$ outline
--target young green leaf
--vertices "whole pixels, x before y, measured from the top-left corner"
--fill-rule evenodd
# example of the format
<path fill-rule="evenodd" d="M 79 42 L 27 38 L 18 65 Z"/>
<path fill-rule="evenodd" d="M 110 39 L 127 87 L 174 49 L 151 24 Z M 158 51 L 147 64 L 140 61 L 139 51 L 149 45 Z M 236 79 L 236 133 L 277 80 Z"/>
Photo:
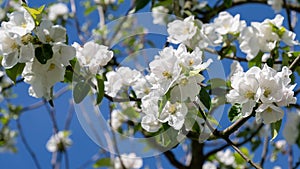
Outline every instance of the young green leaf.
<path fill-rule="evenodd" d="M 93 168 L 107 167 L 111 166 L 111 162 L 110 158 L 102 158 L 98 160 L 93 164 Z"/>
<path fill-rule="evenodd" d="M 90 85 L 84 82 L 78 82 L 75 86 L 73 90 L 73 95 L 75 103 L 78 104 L 86 97 L 90 90 Z"/>
<path fill-rule="evenodd" d="M 202 87 L 199 95 L 200 100 L 207 109 L 209 110 L 211 106 L 211 100 L 210 96 L 207 91 L 203 88 Z"/>
<path fill-rule="evenodd" d="M 98 89 L 97 94 L 97 99 L 96 104 L 100 104 L 104 96 L 104 81 L 101 76 L 96 75 L 98 76 L 96 76 L 98 88 L 97 91 Z"/>
<path fill-rule="evenodd" d="M 272 137 L 271 141 L 275 139 L 277 136 L 279 132 L 281 126 L 282 120 L 279 120 L 279 121 L 272 123 L 271 124 L 271 133 Z"/>
<path fill-rule="evenodd" d="M 25 66 L 25 63 L 19 63 L 17 64 L 13 67 L 9 69 L 6 69 L 6 73 L 9 78 L 15 83 L 16 83 L 16 80 L 19 75 L 21 75 Z"/>

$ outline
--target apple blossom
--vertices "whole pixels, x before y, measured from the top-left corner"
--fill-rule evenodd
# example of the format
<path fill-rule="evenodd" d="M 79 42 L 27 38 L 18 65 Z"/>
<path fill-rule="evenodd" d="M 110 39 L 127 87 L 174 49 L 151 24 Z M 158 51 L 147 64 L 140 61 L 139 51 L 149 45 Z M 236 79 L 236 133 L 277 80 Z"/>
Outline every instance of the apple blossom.
<path fill-rule="evenodd" d="M 2 22 L 0 26 L 8 32 L 18 34 L 19 36 L 23 36 L 27 34 L 27 33 L 31 33 L 31 32 L 35 27 L 35 23 L 33 19 L 29 13 L 25 10 L 18 12 L 20 11 L 13 12 L 10 14 L 8 14 L 9 21 L 7 22 Z"/>
<path fill-rule="evenodd" d="M 72 141 L 69 137 L 70 133 L 67 131 L 59 131 L 59 132 L 51 136 L 46 145 L 46 147 L 49 152 L 52 152 L 63 151 L 70 146 L 71 146 L 72 142 Z"/>
<path fill-rule="evenodd" d="M 29 89 L 29 93 L 31 96 L 39 98 L 42 97 L 46 98 L 47 100 L 51 99 L 51 89 L 54 84 L 60 81 L 64 81 L 65 67 L 70 64 L 67 62 L 72 59 L 75 55 L 75 50 L 73 47 L 62 44 L 56 44 L 58 45 L 52 47 L 53 55 L 54 56 L 45 63 L 47 64 L 42 64 L 36 59 L 35 59 L 31 62 L 26 62 L 26 64 L 22 74 L 26 83 L 31 84 L 30 88 Z"/>
<path fill-rule="evenodd" d="M 59 17 L 64 17 L 68 15 L 69 11 L 69 10 L 66 4 L 62 3 L 57 3 L 53 5 L 48 8 L 49 10 L 48 16 L 49 20 L 53 21 L 57 19 Z"/>
<path fill-rule="evenodd" d="M 117 95 L 121 90 L 122 89 L 128 89 L 129 86 L 133 86 L 138 80 L 141 76 L 142 76 L 140 72 L 136 70 L 131 70 L 130 68 L 126 67 L 120 67 L 115 71 L 111 71 L 106 74 L 107 81 L 104 82 L 105 86 L 105 90 L 107 94 L 113 97 L 117 96 Z"/>
<path fill-rule="evenodd" d="M 191 16 L 186 18 L 182 21 L 180 20 L 176 20 L 168 24 L 168 28 L 167 30 L 169 35 L 168 40 L 170 42 L 175 44 L 187 42 L 187 41 L 191 40 L 196 33 L 197 31 L 197 27 L 194 22 L 194 16 Z"/>
<path fill-rule="evenodd" d="M 186 103 L 177 103 L 179 102 L 174 103 L 174 104 L 168 101 L 165 105 L 161 113 L 158 118 L 160 122 L 164 123 L 167 122 L 168 122 L 168 124 L 176 130 L 180 130 L 182 127 L 184 123 L 186 114 L 187 114 L 188 110 L 185 104 Z"/>
<path fill-rule="evenodd" d="M 76 56 L 80 65 L 83 67 L 87 68 L 92 74 L 97 74 L 100 68 L 101 67 L 105 66 L 111 60 L 113 56 L 113 52 L 109 50 L 108 51 L 108 47 L 101 45 L 98 44 L 93 41 L 92 41 L 85 43 L 83 47 L 82 47 L 77 43 L 75 42 L 72 46 L 76 48 Z"/>
<path fill-rule="evenodd" d="M 117 157 L 116 157 L 114 161 L 114 168 L 117 169 L 123 169 L 122 165 L 123 163 L 124 167 L 132 169 L 137 169 L 142 168 L 143 164 L 143 161 L 141 157 L 137 157 L 135 153 L 131 153 L 129 154 L 121 154 L 120 157 L 121 158 Z"/>
<path fill-rule="evenodd" d="M 227 12 L 221 12 L 215 20 L 214 18 L 214 21 L 215 31 L 221 35 L 225 35 L 229 33 L 234 34 L 236 34 L 242 31 L 246 26 L 246 22 L 244 21 L 240 21 L 240 15 L 238 14 L 234 16 L 234 17 Z"/>
<path fill-rule="evenodd" d="M 38 27 L 37 27 L 35 32 L 37 35 L 40 41 L 44 43 L 53 43 L 62 42 L 66 42 L 66 29 L 63 27 L 59 25 L 53 25 L 53 23 L 49 20 L 42 20 L 42 21 Z"/>
<path fill-rule="evenodd" d="M 275 11 L 276 12 L 280 12 L 281 8 L 282 10 L 283 0 L 268 0 L 267 3 L 272 6 L 272 7 Z"/>
<path fill-rule="evenodd" d="M 219 161 L 224 164 L 228 166 L 236 165 L 235 162 L 235 156 L 234 158 L 233 154 L 230 149 L 226 149 L 225 151 L 220 151 L 216 153 L 216 156 Z"/>
<path fill-rule="evenodd" d="M 152 10 L 153 23 L 156 24 L 165 25 L 168 18 L 168 14 L 169 10 L 163 6 L 156 6 L 158 7 L 153 7 Z"/>

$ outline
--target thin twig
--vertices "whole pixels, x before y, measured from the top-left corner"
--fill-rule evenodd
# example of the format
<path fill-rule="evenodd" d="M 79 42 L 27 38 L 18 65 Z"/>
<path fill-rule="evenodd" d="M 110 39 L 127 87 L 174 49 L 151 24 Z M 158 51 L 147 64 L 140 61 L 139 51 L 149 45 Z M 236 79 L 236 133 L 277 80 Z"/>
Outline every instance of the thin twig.
<path fill-rule="evenodd" d="M 71 168 L 69 166 L 69 160 L 68 153 L 65 149 L 64 153 L 65 161 L 65 168 L 67 169 Z"/>
<path fill-rule="evenodd" d="M 16 120 L 18 130 L 22 141 L 26 149 L 29 153 L 34 162 L 35 165 L 37 169 L 41 169 L 41 167 L 37 158 L 35 154 L 29 145 L 25 136 L 24 137 L 24 133 L 19 119 Z"/>
<path fill-rule="evenodd" d="M 300 56 L 297 56 L 290 66 L 289 67 L 290 70 L 293 71 L 299 66 L 300 60 Z"/>
<path fill-rule="evenodd" d="M 287 1 L 285 0 L 283 0 L 283 6 L 285 7 L 287 15 L 288 23 L 288 24 L 290 31 L 293 31 L 293 29 L 291 17 L 291 12 L 289 6 L 287 5 Z"/>
<path fill-rule="evenodd" d="M 289 145 L 288 150 L 288 163 L 289 169 L 293 169 L 293 150 L 291 145 Z"/>
<path fill-rule="evenodd" d="M 4 91 L 9 89 L 15 86 L 15 85 L 24 81 L 24 78 L 23 78 L 16 80 L 16 82 L 15 83 L 11 83 L 11 84 L 7 86 L 2 88 L 1 92 L 5 92 Z"/>
<path fill-rule="evenodd" d="M 66 119 L 65 125 L 64 128 L 65 130 L 69 130 L 71 122 L 74 112 L 74 104 L 72 99 L 70 100 L 69 101 L 69 108 L 68 113 Z"/>
<path fill-rule="evenodd" d="M 263 167 L 264 165 L 264 163 L 266 159 L 268 152 L 269 143 L 269 139 L 268 136 L 265 136 L 264 142 L 263 149 L 261 157 L 260 166 Z"/>
<path fill-rule="evenodd" d="M 244 154 L 229 138 L 229 135 L 223 134 L 225 133 L 220 132 L 212 127 L 212 126 L 205 115 L 198 103 L 194 102 L 193 102 L 197 107 L 209 129 L 211 130 L 212 134 L 219 138 L 221 138 L 225 140 L 237 153 L 241 155 L 241 156 L 244 160 L 255 168 L 258 169 L 263 169 L 255 163 Z M 234 126 L 230 133 L 233 131 L 234 131 L 235 127 L 239 126 L 240 125 L 235 125 L 237 126 Z M 245 122 L 241 123 L 244 124 L 244 123 Z"/>
<path fill-rule="evenodd" d="M 262 122 L 261 125 L 257 128 L 255 132 L 254 132 L 246 139 L 239 143 L 236 143 L 236 146 L 239 147 L 247 143 L 253 139 L 259 132 L 262 128 L 264 124 Z M 230 146 L 229 144 L 226 144 L 222 146 L 211 151 L 207 153 L 205 157 L 207 158 L 212 155 Z"/>

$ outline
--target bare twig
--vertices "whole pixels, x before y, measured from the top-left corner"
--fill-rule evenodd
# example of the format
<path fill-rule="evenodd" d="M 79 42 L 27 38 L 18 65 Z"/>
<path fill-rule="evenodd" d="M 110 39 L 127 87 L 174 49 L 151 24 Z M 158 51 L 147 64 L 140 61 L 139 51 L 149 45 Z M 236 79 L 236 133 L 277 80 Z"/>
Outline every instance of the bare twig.
<path fill-rule="evenodd" d="M 267 156 L 269 143 L 269 139 L 267 135 L 264 139 L 264 142 L 263 149 L 261 157 L 260 166 L 263 167 L 264 166 L 264 162 L 265 162 Z"/>
<path fill-rule="evenodd" d="M 288 163 L 289 169 L 293 169 L 293 150 L 291 145 L 289 145 L 288 148 Z"/>
<path fill-rule="evenodd" d="M 257 135 L 262 128 L 264 124 L 262 122 L 261 125 L 257 128 L 255 132 L 254 132 L 246 139 L 239 143 L 236 143 L 236 146 L 239 147 L 247 143 Z M 205 158 L 207 158 L 212 155 L 224 149 L 226 149 L 224 148 L 231 146 L 228 144 L 226 144 L 222 146 L 209 152 L 205 155 Z"/>
<path fill-rule="evenodd" d="M 287 4 L 287 1 L 285 0 L 283 0 L 283 6 L 285 7 L 287 15 L 288 23 L 288 24 L 290 31 L 293 31 L 293 29 L 291 17 L 291 13 L 290 8 Z"/>
<path fill-rule="evenodd" d="M 35 154 L 29 145 L 25 136 L 19 119 L 16 120 L 18 130 L 22 141 L 26 149 L 29 153 L 34 162 L 35 165 L 37 169 L 41 169 L 41 167 L 37 158 Z"/>
<path fill-rule="evenodd" d="M 219 138 L 221 138 L 225 140 L 237 153 L 241 155 L 241 156 L 244 160 L 255 168 L 258 169 L 263 169 L 260 166 L 255 163 L 244 154 L 229 138 L 229 135 L 247 121 L 242 121 L 231 127 L 233 128 L 227 133 L 220 132 L 212 127 L 210 123 L 207 119 L 207 118 L 201 108 L 198 104 L 199 103 L 193 102 L 197 107 L 202 116 L 205 121 L 205 122 L 210 130 L 211 130 L 212 134 Z M 248 118 L 243 118 L 246 119 Z"/>

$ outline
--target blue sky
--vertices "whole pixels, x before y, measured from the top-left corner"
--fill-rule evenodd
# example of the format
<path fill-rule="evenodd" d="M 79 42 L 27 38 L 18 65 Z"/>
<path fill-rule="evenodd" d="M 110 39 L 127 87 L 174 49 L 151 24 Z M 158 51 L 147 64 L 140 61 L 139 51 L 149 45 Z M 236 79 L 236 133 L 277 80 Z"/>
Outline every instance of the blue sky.
<path fill-rule="evenodd" d="M 52 126 L 49 115 L 45 107 L 44 107 L 31 111 L 25 112 L 21 117 L 21 121 L 25 135 L 29 143 L 36 154 L 39 161 L 43 168 L 51 168 L 50 162 L 51 160 L 51 154 L 46 149 L 45 145 L 52 133 Z M 70 162 L 70 169 L 77 168 L 92 157 L 99 149 L 99 148 L 87 135 L 82 128 L 75 114 L 74 114 L 71 126 L 72 133 L 71 137 L 74 143 L 68 151 Z M 0 169 L 35 168 L 34 164 L 20 139 L 17 139 L 17 146 L 19 150 L 17 154 L 0 154 Z M 237 7 L 229 10 L 232 15 L 239 14 L 241 15 L 241 19 L 246 20 L 249 26 L 250 21 L 262 21 L 266 18 L 274 18 L 275 14 L 269 6 L 253 4 L 254 5 L 246 5 Z M 70 92 L 55 100 L 56 112 L 59 128 L 63 129 L 69 107 L 67 105 L 72 97 Z M 13 100 L 14 103 L 25 106 L 36 102 L 39 100 L 28 96 L 27 90 L 29 86 L 23 83 L 17 85 L 13 90 L 18 94 L 18 98 Z M 67 28 L 69 35 L 69 42 L 71 43 L 79 40 L 71 24 Z M 29 6 L 35 7 L 55 1 L 42 0 L 38 1 L 29 0 Z M 80 22 L 84 21 L 82 8 L 80 8 L 80 1 L 76 1 L 78 8 L 78 14 Z M 153 160 L 156 158 L 147 158 L 144 162 L 152 168 L 156 168 Z M 287 164 L 287 157 L 278 159 L 277 165 Z M 170 166 L 163 156 L 160 156 L 162 165 L 169 168 Z M 93 13 L 89 18 L 95 23 L 98 19 L 96 13 Z M 257 155 L 253 160 L 259 160 L 261 151 L 260 149 L 256 151 Z M 300 34 L 300 26 L 298 22 L 295 29 L 297 34 Z M 176 150 L 176 154 L 180 154 L 182 152 L 178 147 Z M 230 63 L 229 61 L 224 62 L 224 66 L 228 67 Z M 222 118 L 225 122 L 227 116 L 225 112 Z M 54 89 L 58 89 L 63 86 L 59 84 Z M 267 164 L 267 169 L 275 164 Z M 149 7 L 146 7 L 143 11 L 149 11 Z M 126 9 L 124 7 L 121 13 L 125 13 Z M 285 16 L 285 12 L 284 10 L 280 13 Z M 285 25 L 287 28 L 287 20 L 285 20 Z M 108 105 L 105 101 L 102 105 Z M 278 139 L 283 138 L 280 135 Z M 228 70 L 224 73 L 228 74 Z M 296 37 L 299 41 L 299 36 Z M 224 124 L 225 126 L 229 124 Z M 128 5 L 123 6 L 127 7 Z"/>

